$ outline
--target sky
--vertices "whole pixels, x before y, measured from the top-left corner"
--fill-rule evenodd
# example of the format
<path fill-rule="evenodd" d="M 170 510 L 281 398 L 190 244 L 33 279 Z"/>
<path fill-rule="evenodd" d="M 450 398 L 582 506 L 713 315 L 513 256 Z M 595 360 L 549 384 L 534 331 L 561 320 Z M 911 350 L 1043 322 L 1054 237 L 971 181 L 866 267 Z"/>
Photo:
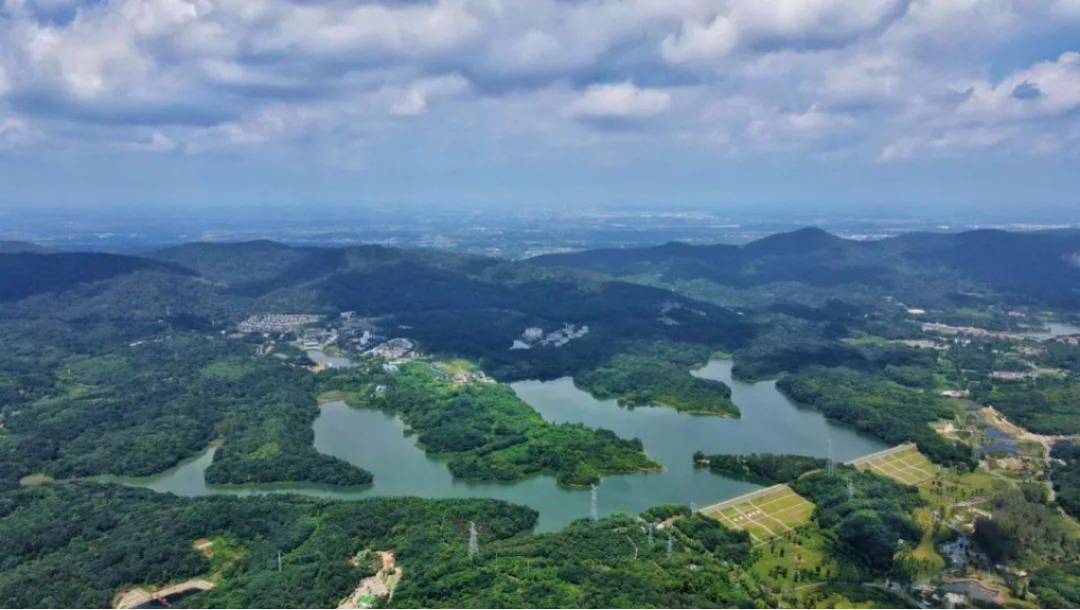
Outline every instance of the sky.
<path fill-rule="evenodd" d="M 62 206 L 192 209 L 345 206 L 491 206 L 507 209 L 648 206 L 659 208 L 880 211 L 1078 213 L 1080 206 L 1080 0 L 0 0 L 0 207 L 17 210 Z"/>

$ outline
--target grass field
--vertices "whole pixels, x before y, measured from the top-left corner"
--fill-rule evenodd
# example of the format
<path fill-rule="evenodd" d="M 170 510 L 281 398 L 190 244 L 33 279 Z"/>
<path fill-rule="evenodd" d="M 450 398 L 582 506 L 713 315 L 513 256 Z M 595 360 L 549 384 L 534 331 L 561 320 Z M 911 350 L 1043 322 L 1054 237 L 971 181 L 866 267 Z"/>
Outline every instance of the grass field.
<path fill-rule="evenodd" d="M 702 513 L 719 521 L 727 527 L 742 529 L 748 532 L 755 544 L 764 543 L 808 522 L 815 506 L 785 485 L 780 485 L 704 509 Z"/>
<path fill-rule="evenodd" d="M 774 590 L 789 589 L 812 582 L 817 582 L 838 575 L 838 569 L 828 550 L 828 543 L 819 528 L 812 522 L 756 548 L 752 568 L 755 573 Z"/>
<path fill-rule="evenodd" d="M 912 445 L 901 447 L 896 451 L 879 454 L 860 460 L 856 460 L 852 464 L 862 470 L 868 470 L 880 475 L 888 477 L 907 485 L 918 486 L 931 482 L 939 472 L 939 467 L 931 462 Z"/>

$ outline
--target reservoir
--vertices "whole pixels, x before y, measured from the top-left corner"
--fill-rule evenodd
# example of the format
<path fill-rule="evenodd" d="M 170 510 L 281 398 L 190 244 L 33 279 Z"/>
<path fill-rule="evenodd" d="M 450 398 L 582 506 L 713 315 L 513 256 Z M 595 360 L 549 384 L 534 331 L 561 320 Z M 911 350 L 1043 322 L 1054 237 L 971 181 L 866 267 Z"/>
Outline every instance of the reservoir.
<path fill-rule="evenodd" d="M 625 438 L 641 438 L 647 454 L 666 468 L 664 472 L 605 476 L 597 489 L 600 515 L 621 512 L 636 514 L 651 506 L 668 503 L 708 505 L 757 489 L 759 485 L 718 475 L 692 465 L 692 455 L 697 449 L 710 453 L 790 453 L 828 457 L 831 445 L 834 460 L 845 461 L 886 448 L 884 442 L 842 425 L 826 421 L 820 413 L 797 407 L 775 388 L 775 381 L 744 383 L 731 379 L 731 360 L 715 360 L 693 374 L 722 381 L 732 387 L 732 399 L 743 411 L 740 419 L 684 415 L 666 407 L 623 408 L 614 400 L 598 400 L 575 386 L 569 377 L 547 382 L 528 381 L 511 384 L 517 394 L 550 421 L 579 423 L 608 429 Z M 352 488 L 307 484 L 221 486 L 207 485 L 202 476 L 212 459 L 214 448 L 165 472 L 147 477 L 101 477 L 95 478 L 189 496 L 216 494 L 298 493 L 345 499 L 385 496 L 417 496 L 429 498 L 491 497 L 530 506 L 540 511 L 539 531 L 553 531 L 589 514 L 590 492 L 560 488 L 551 476 L 537 476 L 509 483 L 472 482 L 453 479 L 443 460 L 426 455 L 405 432 L 407 426 L 396 415 L 376 410 L 353 409 L 342 402 L 326 403 L 314 424 L 315 448 L 373 472 L 374 485 Z"/>
<path fill-rule="evenodd" d="M 1041 341 L 1064 336 L 1080 335 L 1080 326 L 1065 323 L 1053 322 L 1049 322 L 1045 324 L 1045 329 L 1024 332 L 1022 334 L 1028 338 Z"/>

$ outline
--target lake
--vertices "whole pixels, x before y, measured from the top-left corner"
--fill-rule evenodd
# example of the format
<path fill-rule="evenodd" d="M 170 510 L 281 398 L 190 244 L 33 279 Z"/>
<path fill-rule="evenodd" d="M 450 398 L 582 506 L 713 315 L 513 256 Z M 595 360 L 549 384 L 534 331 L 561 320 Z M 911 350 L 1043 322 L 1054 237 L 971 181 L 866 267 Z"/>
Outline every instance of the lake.
<path fill-rule="evenodd" d="M 318 364 L 322 364 L 331 368 L 349 368 L 353 366 L 352 362 L 348 357 L 342 356 L 333 356 L 326 354 L 322 349 L 305 350 L 310 359 Z"/>
<path fill-rule="evenodd" d="M 1065 323 L 1053 322 L 1049 322 L 1045 324 L 1045 328 L 1037 331 L 1030 331 L 1022 333 L 1026 337 L 1036 340 L 1046 340 L 1064 336 L 1080 335 L 1080 326 Z"/>
<path fill-rule="evenodd" d="M 547 382 L 528 381 L 511 384 L 516 393 L 551 422 L 571 422 L 609 429 L 626 438 L 640 438 L 648 455 L 666 467 L 664 472 L 606 476 L 597 488 L 600 515 L 623 512 L 636 514 L 651 506 L 668 503 L 708 505 L 757 489 L 759 485 L 714 474 L 692 465 L 692 454 L 699 449 L 709 453 L 793 453 L 826 457 L 831 443 L 834 460 L 845 461 L 886 448 L 883 442 L 845 426 L 826 421 L 820 413 L 797 407 L 775 388 L 775 381 L 744 383 L 732 379 L 730 360 L 715 360 L 693 374 L 727 383 L 732 389 L 732 399 L 743 411 L 740 419 L 684 415 L 666 407 L 623 408 L 614 400 L 598 400 L 575 386 L 569 377 Z M 341 401 L 324 404 L 314 426 L 316 449 L 371 471 L 375 477 L 374 485 L 352 488 L 307 484 L 221 486 L 207 485 L 202 477 L 213 458 L 213 448 L 165 472 L 149 477 L 97 477 L 104 480 L 190 496 L 217 494 L 297 493 L 346 499 L 380 496 L 417 496 L 433 498 L 492 497 L 530 506 L 540 511 L 539 531 L 553 531 L 589 514 L 590 492 L 560 488 L 551 476 L 537 476 L 508 484 L 453 480 L 443 460 L 427 456 L 405 432 L 406 426 L 399 417 L 383 411 L 351 408 Z"/>

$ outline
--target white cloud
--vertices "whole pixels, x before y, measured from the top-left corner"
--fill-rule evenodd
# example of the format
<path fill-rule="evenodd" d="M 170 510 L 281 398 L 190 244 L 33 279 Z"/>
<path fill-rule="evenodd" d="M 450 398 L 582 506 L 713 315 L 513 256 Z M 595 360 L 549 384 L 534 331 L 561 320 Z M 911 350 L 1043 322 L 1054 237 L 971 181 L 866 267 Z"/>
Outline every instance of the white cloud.
<path fill-rule="evenodd" d="M 583 134 L 573 121 L 598 123 L 663 118 L 650 124 L 650 136 L 680 146 L 689 141 L 721 142 L 732 150 L 856 147 L 867 154 L 898 159 L 930 150 L 937 152 L 1013 146 L 1040 151 L 1066 150 L 1078 140 L 1060 135 L 1080 96 L 1076 52 L 1024 67 L 1001 79 L 987 80 L 1002 46 L 1024 43 L 1045 29 L 1080 22 L 1080 0 L 477 0 L 395 1 L 209 0 L 9 0 L 0 7 L 0 111 L 34 126 L 34 132 L 92 147 L 94 142 L 138 142 L 153 150 L 173 146 L 189 151 L 309 139 L 318 145 L 350 147 L 374 134 L 392 141 L 394 130 L 430 128 L 439 121 L 402 119 L 444 113 L 477 137 L 500 143 L 528 137 L 542 143 L 571 141 Z M 613 130 L 596 129 L 586 136 L 601 145 Z"/>
<path fill-rule="evenodd" d="M 460 94 L 468 88 L 468 82 L 458 74 L 453 74 L 434 78 L 424 79 L 408 85 L 398 96 L 396 100 L 389 107 L 390 114 L 397 116 L 411 116 L 423 114 L 427 111 L 429 101 L 434 98 L 444 98 Z"/>
<path fill-rule="evenodd" d="M 1080 0 L 1056 0 L 1052 6 L 1052 11 L 1058 15 L 1070 18 L 1080 18 Z"/>
<path fill-rule="evenodd" d="M 433 3 L 393 5 L 367 4 L 343 9 L 343 4 L 306 4 L 281 2 L 273 3 L 271 27 L 265 32 L 251 32 L 251 45 L 259 52 L 305 52 L 321 54 L 335 54 L 360 51 L 409 55 L 445 52 L 467 41 L 481 31 L 481 24 L 473 14 L 475 4 L 466 0 L 445 0 Z"/>
<path fill-rule="evenodd" d="M 674 62 L 709 60 L 724 56 L 737 49 L 744 50 L 783 48 L 814 48 L 842 46 L 879 30 L 901 15 L 908 4 L 903 0 L 778 0 L 763 2 L 756 0 L 732 0 L 724 3 L 715 14 L 691 17 L 685 20 L 680 31 L 665 38 L 662 47 L 664 58 Z"/>
<path fill-rule="evenodd" d="M 37 135 L 28 122 L 20 118 L 9 117 L 0 120 L 0 150 L 12 148 L 29 144 L 33 142 L 37 137 Z"/>
<path fill-rule="evenodd" d="M 1014 72 L 995 85 L 985 81 L 975 84 L 972 95 L 957 109 L 957 117 L 967 121 L 994 123 L 1058 116 L 1080 109 L 1080 53 L 1070 52 L 1061 55 L 1056 61 L 1040 62 L 1026 69 Z"/>
<path fill-rule="evenodd" d="M 640 88 L 629 82 L 614 84 L 604 84 L 592 85 L 566 108 L 567 114 L 572 117 L 587 119 L 642 119 L 656 116 L 667 111 L 671 103 L 671 93 L 657 89 Z"/>
<path fill-rule="evenodd" d="M 152 152 L 168 152 L 176 149 L 176 145 L 174 141 L 160 132 L 155 131 L 152 135 L 150 140 L 145 146 L 145 150 Z"/>

